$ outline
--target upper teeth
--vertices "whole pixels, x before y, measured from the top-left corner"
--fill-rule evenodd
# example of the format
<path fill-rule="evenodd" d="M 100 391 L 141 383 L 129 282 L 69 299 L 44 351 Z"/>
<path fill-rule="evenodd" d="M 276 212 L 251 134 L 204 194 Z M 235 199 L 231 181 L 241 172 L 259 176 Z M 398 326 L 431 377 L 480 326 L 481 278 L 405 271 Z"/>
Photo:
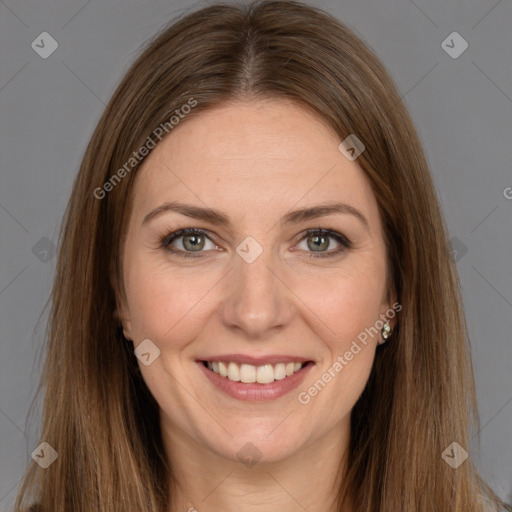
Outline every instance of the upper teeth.
<path fill-rule="evenodd" d="M 207 367 L 214 372 L 235 382 L 252 383 L 257 382 L 263 384 L 270 383 L 276 380 L 281 380 L 291 375 L 301 369 L 304 364 L 299 362 L 283 363 L 279 363 L 274 365 L 268 364 L 260 366 L 255 366 L 247 364 L 240 364 L 233 362 L 213 362 L 207 361 Z"/>

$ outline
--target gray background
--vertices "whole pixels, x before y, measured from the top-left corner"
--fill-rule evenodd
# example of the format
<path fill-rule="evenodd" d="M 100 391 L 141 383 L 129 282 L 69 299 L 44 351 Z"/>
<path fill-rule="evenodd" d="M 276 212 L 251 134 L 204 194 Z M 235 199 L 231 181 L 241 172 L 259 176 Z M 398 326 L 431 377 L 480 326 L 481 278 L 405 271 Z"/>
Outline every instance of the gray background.
<path fill-rule="evenodd" d="M 309 2 L 331 12 L 359 34 L 377 53 L 396 80 L 415 121 L 427 153 L 457 255 L 471 337 L 481 418 L 481 456 L 477 458 L 475 441 L 470 449 L 483 475 L 502 498 L 512 502 L 512 276 L 512 141 L 512 6 L 510 0 L 379 0 L 322 1 Z M 207 3 L 188 4 L 184 1 L 44 0 L 0 0 L 0 64 L 1 157 L 0 220 L 1 225 L 0 312 L 0 512 L 11 506 L 25 465 L 39 442 L 39 405 L 32 417 L 26 417 L 39 377 L 46 312 L 41 315 L 50 291 L 55 262 L 53 251 L 62 215 L 87 142 L 107 100 L 143 42 L 174 16 Z M 58 50 L 43 60 L 30 45 L 45 30 L 58 42 Z M 468 49 L 457 58 L 450 57 L 441 44 L 455 30 L 468 42 Z M 460 43 L 447 41 L 457 51 Z"/>

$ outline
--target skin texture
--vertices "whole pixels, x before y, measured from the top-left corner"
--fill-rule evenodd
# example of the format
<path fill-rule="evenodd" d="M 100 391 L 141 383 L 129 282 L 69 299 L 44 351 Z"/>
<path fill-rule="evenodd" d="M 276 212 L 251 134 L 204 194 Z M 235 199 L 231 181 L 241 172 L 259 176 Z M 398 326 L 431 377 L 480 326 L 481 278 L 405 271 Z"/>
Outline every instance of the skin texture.
<path fill-rule="evenodd" d="M 288 101 L 269 100 L 226 103 L 182 122 L 151 153 L 139 171 L 135 182 L 132 211 L 123 252 L 123 273 L 126 296 L 120 307 L 125 334 L 136 346 L 149 338 L 162 352 L 149 367 L 138 362 L 144 379 L 160 407 L 164 446 L 179 487 L 174 491 L 170 510 L 268 512 L 274 510 L 325 512 L 331 509 L 337 470 L 347 449 L 350 430 L 350 412 L 366 385 L 380 336 L 369 337 L 367 345 L 305 406 L 296 397 L 319 379 L 365 328 L 372 326 L 393 306 L 386 288 L 386 253 L 376 198 L 362 170 L 338 151 L 339 139 L 319 117 Z M 300 386 L 280 398 L 266 401 L 240 401 L 221 392 L 205 377 L 195 360 L 224 353 L 260 355 L 283 354 L 305 357 L 316 363 Z M 169 200 L 222 210 L 233 224 L 228 228 L 172 212 L 166 212 L 143 224 L 146 214 Z M 281 227 L 279 221 L 288 211 L 331 202 L 342 202 L 357 208 L 367 220 L 368 228 L 355 216 L 344 212 Z M 181 258 L 164 247 L 161 239 L 180 228 L 197 228 L 207 231 L 200 257 Z M 341 245 L 333 238 L 315 253 L 314 236 L 307 238 L 306 229 L 331 229 L 349 238 L 353 246 L 329 258 L 309 258 L 315 254 L 335 251 Z M 235 248 L 249 235 L 263 248 L 263 253 L 250 265 L 240 257 Z M 249 468 L 236 455 L 249 442 L 262 454 L 257 463 Z M 171 243 L 176 250 L 192 252 L 182 236 Z"/>

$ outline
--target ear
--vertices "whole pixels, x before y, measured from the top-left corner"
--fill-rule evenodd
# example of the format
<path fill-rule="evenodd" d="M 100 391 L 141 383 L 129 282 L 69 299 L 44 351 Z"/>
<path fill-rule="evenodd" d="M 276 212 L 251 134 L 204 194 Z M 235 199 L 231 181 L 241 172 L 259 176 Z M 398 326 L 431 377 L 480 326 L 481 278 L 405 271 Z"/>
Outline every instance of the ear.
<path fill-rule="evenodd" d="M 381 314 L 381 318 L 386 320 L 389 324 L 392 329 L 396 327 L 398 320 L 398 313 L 402 310 L 402 306 L 398 300 L 396 294 L 393 292 L 389 294 L 388 298 L 382 305 Z"/>
<path fill-rule="evenodd" d="M 118 303 L 117 307 L 113 313 L 113 317 L 116 323 L 121 325 L 123 329 L 123 334 L 126 339 L 132 340 L 131 332 L 132 328 L 130 318 L 126 306 L 122 305 Z"/>
<path fill-rule="evenodd" d="M 114 321 L 122 326 L 124 337 L 129 340 L 132 340 L 131 332 L 132 328 L 129 311 L 126 301 L 126 294 L 123 286 L 119 284 L 115 270 L 111 270 L 110 275 L 110 281 L 114 293 L 116 304 L 116 308 L 113 313 Z"/>

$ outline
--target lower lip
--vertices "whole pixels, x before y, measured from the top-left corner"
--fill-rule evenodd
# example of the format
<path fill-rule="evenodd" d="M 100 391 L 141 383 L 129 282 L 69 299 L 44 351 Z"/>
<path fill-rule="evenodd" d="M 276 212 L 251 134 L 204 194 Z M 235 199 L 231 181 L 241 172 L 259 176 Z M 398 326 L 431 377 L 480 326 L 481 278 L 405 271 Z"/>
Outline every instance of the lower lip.
<path fill-rule="evenodd" d="M 300 385 L 311 368 L 315 364 L 309 361 L 303 368 L 291 375 L 281 380 L 276 380 L 271 383 L 264 384 L 256 383 L 244 383 L 231 381 L 227 377 L 223 377 L 205 367 L 202 361 L 198 361 L 197 364 L 209 380 L 219 389 L 234 398 L 245 401 L 263 401 L 275 399 L 284 395 Z"/>

